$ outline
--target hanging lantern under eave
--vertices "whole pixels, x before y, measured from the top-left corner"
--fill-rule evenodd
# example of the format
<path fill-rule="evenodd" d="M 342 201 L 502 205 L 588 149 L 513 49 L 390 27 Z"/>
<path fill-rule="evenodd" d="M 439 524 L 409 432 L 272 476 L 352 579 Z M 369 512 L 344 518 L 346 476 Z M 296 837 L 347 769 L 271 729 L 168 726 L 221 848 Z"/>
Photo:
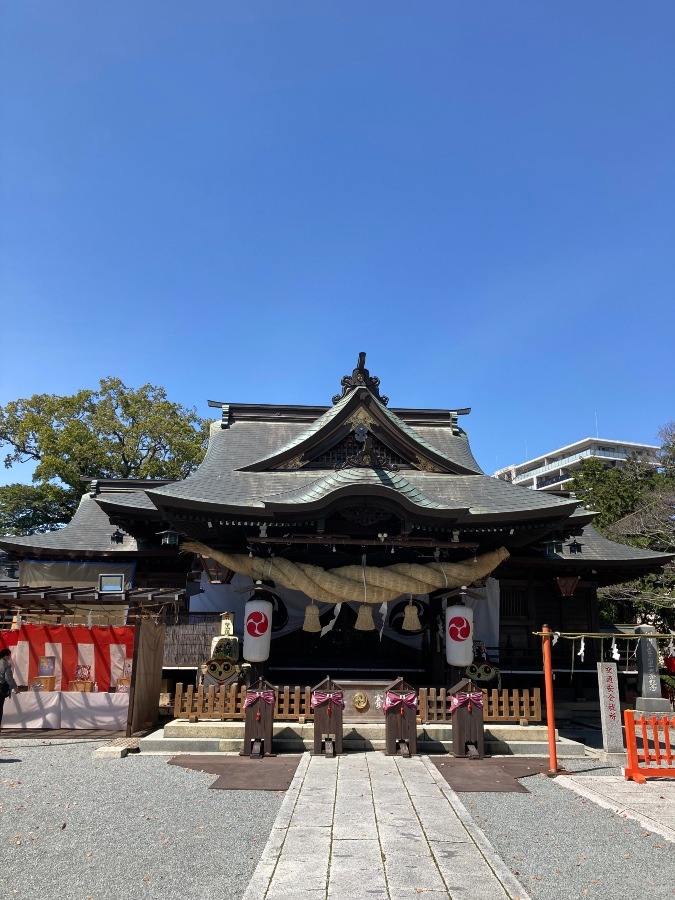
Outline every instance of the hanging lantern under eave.
<path fill-rule="evenodd" d="M 372 607 L 367 604 L 361 604 L 358 609 L 358 614 L 354 629 L 360 631 L 375 631 L 375 626 L 373 616 Z"/>
<path fill-rule="evenodd" d="M 273 605 L 271 601 L 265 598 L 265 592 L 256 590 L 252 598 L 248 600 L 245 606 L 243 652 L 244 659 L 250 662 L 265 662 L 269 657 L 271 640 Z"/>
<path fill-rule="evenodd" d="M 448 664 L 455 667 L 464 667 L 470 665 L 473 661 L 473 609 L 463 605 L 447 606 L 445 620 L 446 658 Z"/>
<path fill-rule="evenodd" d="M 170 529 L 165 531 L 158 533 L 161 539 L 161 545 L 166 546 L 175 547 L 179 545 L 180 535 L 176 532 Z"/>
<path fill-rule="evenodd" d="M 404 611 L 404 619 L 401 627 L 403 631 L 417 632 L 423 629 L 419 618 L 419 613 L 417 607 L 413 602 L 411 598 Z"/>
<path fill-rule="evenodd" d="M 306 608 L 302 630 L 309 633 L 317 633 L 321 631 L 321 626 L 318 608 L 312 601 Z"/>

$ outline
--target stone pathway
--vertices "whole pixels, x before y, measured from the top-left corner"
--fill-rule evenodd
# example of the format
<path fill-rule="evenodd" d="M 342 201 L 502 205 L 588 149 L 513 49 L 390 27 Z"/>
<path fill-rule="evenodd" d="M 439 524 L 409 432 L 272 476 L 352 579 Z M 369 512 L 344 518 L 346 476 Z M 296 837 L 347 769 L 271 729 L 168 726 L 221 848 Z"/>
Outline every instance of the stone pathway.
<path fill-rule="evenodd" d="M 426 757 L 407 759 L 372 753 L 357 753 L 330 759 L 304 754 L 243 900 L 404 900 L 409 897 L 436 900 L 527 900 L 526 892 L 495 852 L 452 789 Z"/>
<path fill-rule="evenodd" d="M 637 820 L 647 830 L 660 834 L 671 842 L 675 842 L 675 779 L 667 778 L 649 780 L 644 784 L 639 784 L 621 777 L 609 776 L 576 775 L 558 776 L 555 782 L 624 817 Z"/>

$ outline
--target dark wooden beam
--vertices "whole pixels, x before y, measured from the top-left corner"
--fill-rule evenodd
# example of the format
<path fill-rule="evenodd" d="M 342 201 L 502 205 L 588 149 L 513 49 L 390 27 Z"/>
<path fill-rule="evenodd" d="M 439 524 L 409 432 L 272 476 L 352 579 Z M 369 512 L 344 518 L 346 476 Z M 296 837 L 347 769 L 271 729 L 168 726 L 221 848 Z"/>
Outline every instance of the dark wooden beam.
<path fill-rule="evenodd" d="M 444 540 L 438 540 L 411 538 L 385 538 L 384 540 L 355 537 L 340 535 L 332 535 L 324 533 L 323 535 L 290 536 L 286 538 L 273 537 L 247 536 L 246 541 L 252 544 L 272 544 L 276 545 L 303 544 L 374 546 L 427 549 L 431 548 L 448 549 L 477 549 L 480 545 L 479 543 L 455 542 Z"/>

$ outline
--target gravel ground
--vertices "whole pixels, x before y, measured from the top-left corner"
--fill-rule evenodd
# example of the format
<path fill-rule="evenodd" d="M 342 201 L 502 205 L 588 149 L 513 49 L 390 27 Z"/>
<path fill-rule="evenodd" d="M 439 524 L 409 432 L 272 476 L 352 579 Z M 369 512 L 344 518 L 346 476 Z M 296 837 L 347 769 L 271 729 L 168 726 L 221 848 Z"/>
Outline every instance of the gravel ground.
<path fill-rule="evenodd" d="M 93 760 L 91 751 L 102 742 L 14 740 L 3 742 L 0 735 L 0 897 L 27 900 L 62 897 L 66 900 L 156 900 L 241 900 L 283 799 L 283 792 L 207 790 L 216 777 L 167 765 L 167 757 L 136 757 L 132 759 Z"/>
<path fill-rule="evenodd" d="M 283 799 L 283 792 L 208 791 L 214 776 L 167 765 L 168 757 L 139 756 L 120 760 L 93 760 L 91 751 L 103 742 L 14 740 L 4 742 L 0 741 L 0 898 L 90 900 L 241 900 Z M 675 896 L 675 847 L 658 835 L 650 834 L 635 821 L 622 819 L 539 774 L 522 780 L 531 793 L 462 793 L 460 797 L 499 854 L 525 886 L 533 900 L 566 900 L 572 898 L 659 900 Z M 564 761 L 569 770 L 617 776 L 621 772 L 592 759 Z"/>
<path fill-rule="evenodd" d="M 520 781 L 532 793 L 461 793 L 460 798 L 502 858 L 524 885 L 533 900 L 569 900 L 588 897 L 597 900 L 617 900 L 626 896 L 640 900 L 664 900 L 675 895 L 675 846 L 657 834 L 650 833 L 634 820 L 624 819 L 563 787 L 544 775 L 535 775 Z M 621 775 L 620 770 L 591 759 L 581 760 L 562 760 L 568 771 L 600 775 Z"/>

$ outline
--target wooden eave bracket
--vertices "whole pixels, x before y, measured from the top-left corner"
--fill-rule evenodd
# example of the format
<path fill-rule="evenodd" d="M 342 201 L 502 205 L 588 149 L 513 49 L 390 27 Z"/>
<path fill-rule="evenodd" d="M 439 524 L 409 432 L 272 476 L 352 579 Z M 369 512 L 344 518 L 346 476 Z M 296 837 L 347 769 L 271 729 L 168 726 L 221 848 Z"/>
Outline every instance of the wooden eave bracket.
<path fill-rule="evenodd" d="M 203 571 L 211 584 L 230 584 L 235 573 L 234 571 L 207 557 L 198 556 Z"/>

